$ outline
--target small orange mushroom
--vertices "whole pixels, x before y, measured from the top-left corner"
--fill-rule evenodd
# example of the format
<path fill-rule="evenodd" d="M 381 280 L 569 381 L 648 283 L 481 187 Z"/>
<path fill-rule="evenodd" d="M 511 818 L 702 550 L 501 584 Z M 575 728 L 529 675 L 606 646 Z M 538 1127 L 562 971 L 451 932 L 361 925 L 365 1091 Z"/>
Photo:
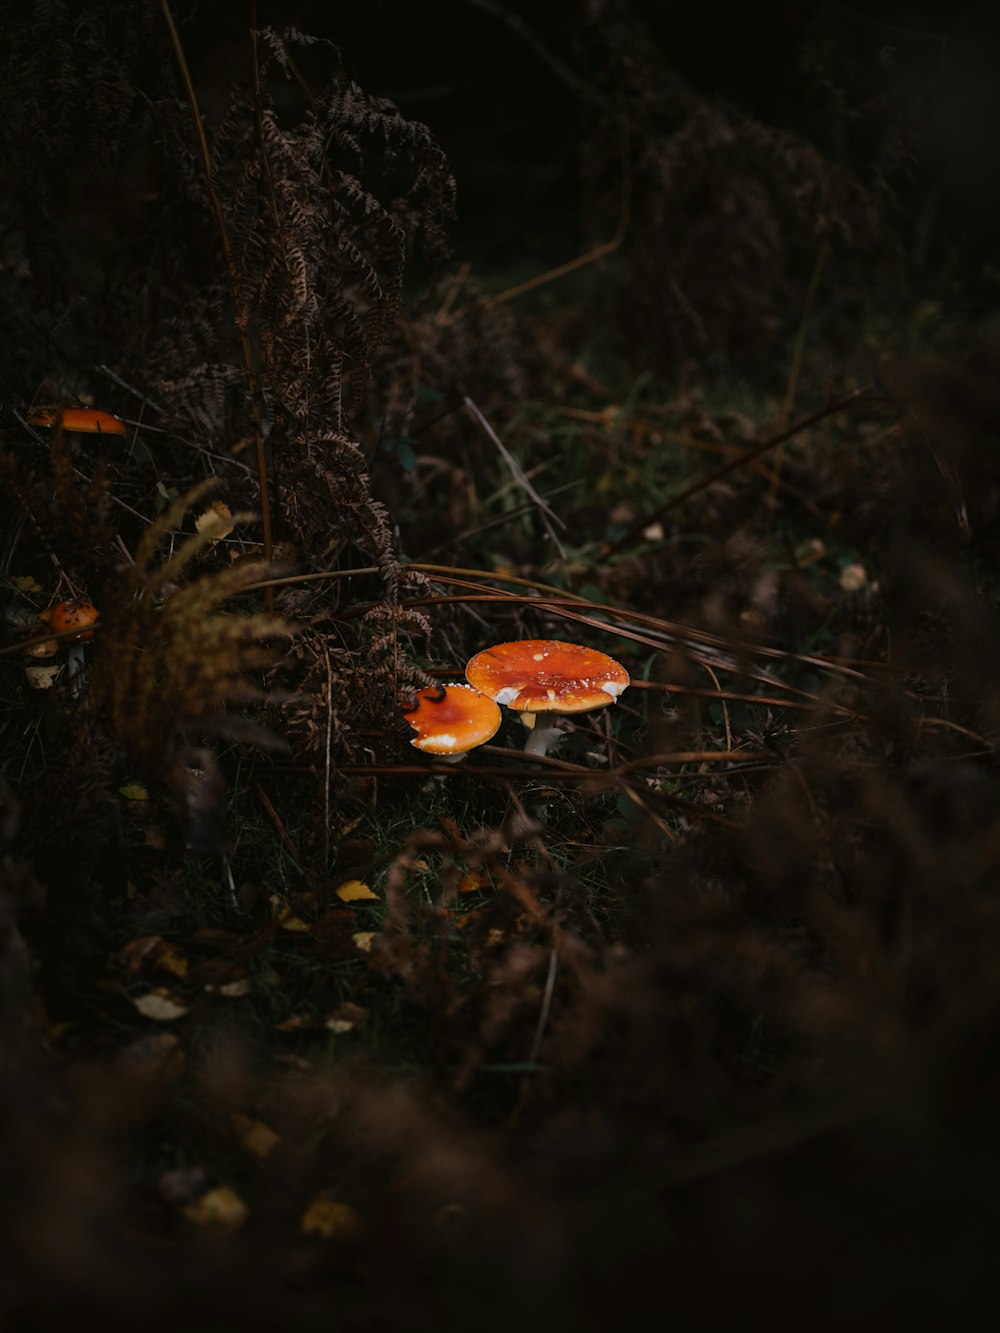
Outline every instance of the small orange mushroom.
<path fill-rule="evenodd" d="M 491 739 L 498 729 L 501 721 L 500 709 L 493 701 L 468 684 L 450 684 L 439 687 L 431 686 L 416 692 L 416 706 L 402 715 L 417 733 L 411 744 L 422 751 L 453 762 L 459 760 L 470 750 Z"/>
<path fill-rule="evenodd" d="M 70 407 L 49 407 L 32 411 L 28 417 L 29 424 L 44 428 L 54 428 L 61 425 L 64 430 L 77 432 L 122 435 L 126 433 L 126 423 L 113 414 L 98 409 Z"/>
<path fill-rule="evenodd" d="M 77 633 L 69 639 L 67 655 L 66 677 L 71 694 L 75 697 L 81 689 L 85 653 L 83 641 L 93 637 L 93 626 L 101 613 L 90 601 L 83 599 L 66 599 L 51 606 L 46 616 L 50 628 L 57 633 L 77 629 Z"/>
<path fill-rule="evenodd" d="M 51 608 L 46 617 L 50 628 L 57 634 L 75 628 L 80 631 L 72 638 L 71 643 L 92 638 L 93 631 L 92 627 L 101 613 L 92 603 L 83 599 L 67 599 L 57 603 Z"/>
<path fill-rule="evenodd" d="M 609 656 L 594 649 L 558 640 L 520 640 L 496 645 L 477 654 L 468 663 L 466 674 L 469 683 L 495 701 L 519 711 L 523 723 L 532 728 L 524 753 L 544 755 L 557 736 L 554 722 L 557 715 L 589 711 L 610 705 L 631 683 L 626 669 Z"/>

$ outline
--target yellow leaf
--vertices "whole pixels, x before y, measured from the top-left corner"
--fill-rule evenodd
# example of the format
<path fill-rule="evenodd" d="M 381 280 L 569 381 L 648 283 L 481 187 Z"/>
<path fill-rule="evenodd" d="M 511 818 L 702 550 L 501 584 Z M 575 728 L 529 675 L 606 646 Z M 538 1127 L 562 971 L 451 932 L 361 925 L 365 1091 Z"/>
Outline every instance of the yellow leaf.
<path fill-rule="evenodd" d="M 147 789 L 142 785 L 138 783 L 129 783 L 119 788 L 119 793 L 128 800 L 141 802 L 149 800 L 149 794 Z"/>
<path fill-rule="evenodd" d="M 195 518 L 195 525 L 199 534 L 207 535 L 214 541 L 223 538 L 233 531 L 233 516 L 228 506 L 220 500 L 211 501 L 209 508 Z"/>
<path fill-rule="evenodd" d="M 158 1021 L 172 1021 L 184 1015 L 187 1011 L 186 1007 L 172 999 L 166 992 L 158 990 L 149 992 L 133 1000 L 134 1007 L 146 1017 Z"/>
<path fill-rule="evenodd" d="M 344 1239 L 356 1234 L 360 1226 L 360 1220 L 357 1213 L 350 1205 L 322 1196 L 317 1196 L 307 1206 L 302 1216 L 300 1225 L 303 1233 L 307 1235 L 317 1235 L 324 1239 Z"/>
<path fill-rule="evenodd" d="M 183 1208 L 183 1213 L 190 1221 L 202 1226 L 215 1224 L 235 1229 L 242 1225 L 248 1215 L 249 1210 L 241 1198 L 230 1187 L 222 1186 L 207 1191 L 194 1203 Z"/>
<path fill-rule="evenodd" d="M 463 876 L 459 886 L 459 892 L 463 894 L 467 894 L 480 891 L 488 887 L 488 881 L 480 872 L 469 872 Z"/>
<path fill-rule="evenodd" d="M 59 651 L 59 644 L 57 640 L 53 639 L 34 643 L 23 650 L 26 657 L 43 659 L 51 657 Z"/>
<path fill-rule="evenodd" d="M 250 1154 L 259 1160 L 265 1160 L 280 1143 L 280 1136 L 266 1124 L 250 1117 L 234 1113 L 230 1118 L 234 1128 L 241 1142 Z"/>
<path fill-rule="evenodd" d="M 14 576 L 11 580 L 15 587 L 21 591 L 27 593 L 38 593 L 42 591 L 41 585 L 31 576 Z"/>
<path fill-rule="evenodd" d="M 301 918 L 291 914 L 283 915 L 279 918 L 279 924 L 282 929 L 294 932 L 304 933 L 308 933 L 311 928 L 310 924 Z"/>
<path fill-rule="evenodd" d="M 378 900 L 378 896 L 373 892 L 368 885 L 357 879 L 353 879 L 344 882 L 335 889 L 336 894 L 342 901 L 347 902 L 366 900 Z"/>
<path fill-rule="evenodd" d="M 358 950 L 364 953 L 370 953 L 376 932 L 359 932 L 352 934 L 352 940 Z"/>

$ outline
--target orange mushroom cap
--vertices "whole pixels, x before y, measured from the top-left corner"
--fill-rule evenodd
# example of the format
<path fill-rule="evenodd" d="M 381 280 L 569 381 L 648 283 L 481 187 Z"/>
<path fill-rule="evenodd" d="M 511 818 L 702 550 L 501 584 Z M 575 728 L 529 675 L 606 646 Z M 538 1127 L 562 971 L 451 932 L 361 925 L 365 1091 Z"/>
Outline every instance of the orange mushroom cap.
<path fill-rule="evenodd" d="M 122 435 L 126 433 L 126 425 L 121 419 L 112 414 L 98 409 L 66 407 L 52 407 L 35 410 L 29 414 L 28 420 L 31 425 L 47 428 L 52 428 L 61 424 L 66 431 Z"/>
<path fill-rule="evenodd" d="M 88 639 L 94 636 L 91 627 L 101 614 L 91 602 L 83 600 L 69 599 L 57 603 L 51 608 L 46 618 L 51 629 L 57 633 L 77 628 L 81 631 L 75 636 L 73 641 Z"/>
<path fill-rule="evenodd" d="M 417 735 L 410 744 L 427 753 L 447 756 L 458 756 L 491 739 L 498 729 L 501 721 L 500 709 L 494 702 L 467 684 L 450 684 L 442 687 L 426 687 L 416 693 L 416 707 L 403 714 Z"/>
<path fill-rule="evenodd" d="M 496 645 L 477 654 L 468 663 L 466 675 L 470 684 L 497 702 L 522 713 L 568 713 L 583 712 L 610 705 L 630 684 L 629 674 L 618 662 L 597 650 L 558 640 L 520 640 Z"/>

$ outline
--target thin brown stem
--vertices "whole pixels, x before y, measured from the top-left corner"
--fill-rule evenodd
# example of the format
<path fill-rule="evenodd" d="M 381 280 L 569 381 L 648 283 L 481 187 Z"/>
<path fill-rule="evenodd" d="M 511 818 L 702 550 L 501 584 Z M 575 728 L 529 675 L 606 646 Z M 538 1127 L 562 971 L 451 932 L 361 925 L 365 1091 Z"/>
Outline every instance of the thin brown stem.
<path fill-rule="evenodd" d="M 159 1 L 178 65 L 194 126 L 208 194 L 221 242 L 233 302 L 234 316 L 238 308 L 237 291 L 238 285 L 230 240 L 220 199 L 214 185 L 211 156 L 195 90 L 182 43 L 167 0 Z M 272 532 L 268 476 L 259 393 L 259 378 L 249 337 L 236 323 L 254 421 L 256 462 L 261 501 L 262 540 L 264 557 L 269 563 L 272 557 Z M 269 613 L 273 608 L 273 592 L 264 585 L 265 608 Z"/>

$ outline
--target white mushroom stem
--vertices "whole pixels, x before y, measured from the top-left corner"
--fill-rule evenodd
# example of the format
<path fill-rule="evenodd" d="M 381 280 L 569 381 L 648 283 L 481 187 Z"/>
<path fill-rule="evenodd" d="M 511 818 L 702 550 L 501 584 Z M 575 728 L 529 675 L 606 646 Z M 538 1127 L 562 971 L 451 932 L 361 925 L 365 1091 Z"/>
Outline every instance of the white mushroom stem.
<path fill-rule="evenodd" d="M 545 756 L 559 738 L 560 734 L 555 725 L 556 713 L 525 713 L 519 715 L 523 724 L 531 729 L 524 748 L 524 754 Z"/>
<path fill-rule="evenodd" d="M 75 698 L 79 695 L 82 685 L 82 675 L 84 668 L 84 658 L 85 648 L 83 642 L 72 642 L 68 645 L 66 671 L 66 679 L 71 697 Z"/>

